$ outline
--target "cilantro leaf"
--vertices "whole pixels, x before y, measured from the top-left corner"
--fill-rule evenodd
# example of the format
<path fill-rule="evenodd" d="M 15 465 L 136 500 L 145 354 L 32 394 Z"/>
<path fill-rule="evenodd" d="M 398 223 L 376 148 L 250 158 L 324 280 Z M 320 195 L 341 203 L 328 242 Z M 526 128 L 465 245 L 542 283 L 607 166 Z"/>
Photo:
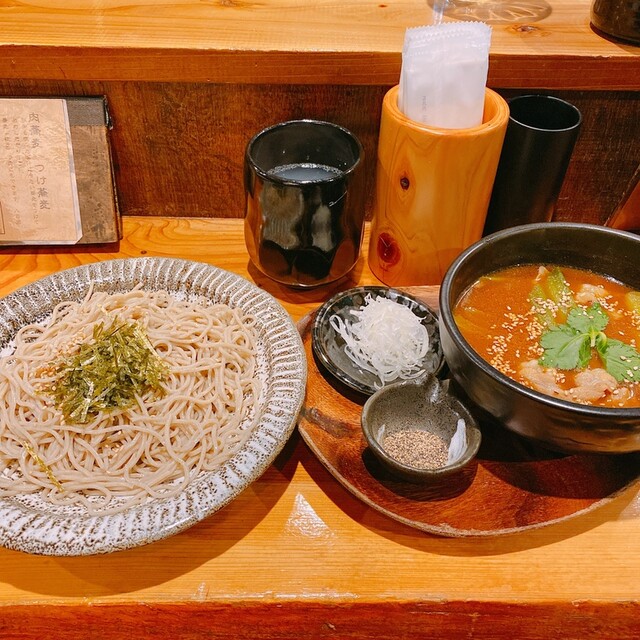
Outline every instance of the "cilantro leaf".
<path fill-rule="evenodd" d="M 632 346 L 617 340 L 608 338 L 604 332 L 609 320 L 608 315 L 599 303 L 594 303 L 589 308 L 579 307 L 572 308 L 567 317 L 567 323 L 550 329 L 541 336 L 540 343 L 545 351 L 539 361 L 541 365 L 565 370 L 586 368 L 591 357 L 592 347 L 596 350 L 606 370 L 618 381 L 640 382 L 640 353 Z"/>
<path fill-rule="evenodd" d="M 609 318 L 599 303 L 593 303 L 589 308 L 577 307 L 572 308 L 567 317 L 567 324 L 578 332 L 583 333 L 594 333 L 603 331 L 609 322 Z"/>
<path fill-rule="evenodd" d="M 584 368 L 589 362 L 591 350 L 589 334 L 579 332 L 567 325 L 561 325 L 544 333 L 541 338 L 541 345 L 544 349 L 544 353 L 540 360 L 540 364 L 547 367 L 553 367 L 561 369 L 567 369 Z"/>
<path fill-rule="evenodd" d="M 597 341 L 596 347 L 600 357 L 607 371 L 619 382 L 625 381 L 640 382 L 640 354 L 632 346 L 615 339 L 605 338 Z"/>

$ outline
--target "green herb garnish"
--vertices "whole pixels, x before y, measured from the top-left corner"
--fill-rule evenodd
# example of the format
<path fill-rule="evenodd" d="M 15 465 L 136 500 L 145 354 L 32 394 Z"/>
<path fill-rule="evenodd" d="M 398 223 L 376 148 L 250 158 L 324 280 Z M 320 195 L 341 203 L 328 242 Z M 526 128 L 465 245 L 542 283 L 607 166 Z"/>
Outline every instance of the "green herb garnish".
<path fill-rule="evenodd" d="M 566 370 L 586 368 L 595 350 L 607 371 L 619 382 L 624 381 L 640 382 L 640 354 L 632 346 L 606 336 L 604 331 L 609 321 L 608 315 L 599 303 L 593 303 L 589 308 L 575 307 L 569 311 L 566 324 L 555 326 L 542 335 L 540 343 L 545 352 L 540 359 L 540 365 Z"/>
<path fill-rule="evenodd" d="M 125 409 L 135 402 L 136 397 L 149 392 L 160 394 L 164 391 L 161 385 L 169 370 L 156 352 L 142 328 L 135 322 L 117 324 L 113 322 L 107 329 L 102 322 L 93 328 L 93 341 L 81 345 L 78 350 L 67 359 L 61 360 L 53 366 L 57 373 L 56 379 L 45 391 L 52 396 L 56 405 L 62 412 L 67 423 L 86 424 L 101 411 L 108 412 Z"/>

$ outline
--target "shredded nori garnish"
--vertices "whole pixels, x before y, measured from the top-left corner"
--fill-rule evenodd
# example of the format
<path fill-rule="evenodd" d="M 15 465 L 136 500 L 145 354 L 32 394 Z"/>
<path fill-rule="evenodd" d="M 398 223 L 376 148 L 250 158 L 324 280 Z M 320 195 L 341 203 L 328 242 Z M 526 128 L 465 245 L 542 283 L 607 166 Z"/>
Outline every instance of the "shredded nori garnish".
<path fill-rule="evenodd" d="M 22 443 L 24 448 L 27 452 L 35 461 L 40 468 L 47 476 L 54 486 L 60 491 L 64 491 L 64 489 L 53 473 L 51 469 L 34 450 L 30 443 L 25 441 Z"/>
<path fill-rule="evenodd" d="M 143 396 L 148 393 L 159 395 L 163 393 L 162 382 L 170 371 L 154 349 L 142 327 L 135 322 L 118 323 L 114 320 L 107 329 L 102 322 L 94 326 L 92 341 L 83 344 L 67 358 L 63 358 L 53 365 L 57 373 L 55 381 L 45 390 L 53 399 L 56 406 L 63 414 L 68 424 L 87 424 L 100 413 L 126 409 L 134 404 L 137 396 Z"/>

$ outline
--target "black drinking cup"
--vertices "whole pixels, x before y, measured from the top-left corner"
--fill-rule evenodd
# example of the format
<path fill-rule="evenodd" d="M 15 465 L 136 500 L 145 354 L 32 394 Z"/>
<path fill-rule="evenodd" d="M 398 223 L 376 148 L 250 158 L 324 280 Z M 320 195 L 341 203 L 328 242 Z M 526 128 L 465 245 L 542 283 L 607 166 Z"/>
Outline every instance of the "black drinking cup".
<path fill-rule="evenodd" d="M 573 105 L 559 98 L 543 95 L 525 95 L 509 99 L 510 115 L 488 210 L 484 231 L 484 235 L 506 228 L 529 223 L 547 222 L 551 221 L 569 163 L 579 132 L 582 119 L 580 111 Z"/>
<path fill-rule="evenodd" d="M 364 179 L 362 146 L 356 137 L 346 129 L 333 123 L 311 120 L 296 120 L 281 123 L 265 129 L 252 138 L 246 148 L 244 173 L 246 202 L 245 215 L 245 241 L 251 261 L 264 274 L 281 283 L 296 287 L 312 287 L 338 280 L 353 268 L 359 256 L 364 224 Z"/>

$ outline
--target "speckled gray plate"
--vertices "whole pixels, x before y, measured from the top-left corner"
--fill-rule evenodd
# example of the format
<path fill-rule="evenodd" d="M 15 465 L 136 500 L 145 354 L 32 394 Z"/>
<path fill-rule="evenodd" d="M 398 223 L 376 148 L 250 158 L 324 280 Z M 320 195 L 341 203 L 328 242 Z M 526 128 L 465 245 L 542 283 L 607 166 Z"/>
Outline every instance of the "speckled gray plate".
<path fill-rule="evenodd" d="M 359 392 L 370 395 L 378 389 L 379 379 L 373 374 L 358 368 L 346 354 L 344 341 L 330 324 L 330 319 L 335 313 L 344 319 L 348 318 L 351 310 L 364 306 L 366 296 L 385 297 L 407 307 L 413 311 L 427 329 L 430 341 L 430 348 L 422 363 L 424 374 L 439 374 L 444 366 L 444 358 L 440 341 L 437 317 L 430 307 L 416 298 L 397 289 L 381 286 L 364 286 L 350 289 L 337 294 L 320 307 L 316 315 L 312 329 L 312 348 L 315 356 L 329 372 L 346 385 Z"/>
<path fill-rule="evenodd" d="M 134 547 L 168 537 L 198 522 L 226 505 L 266 470 L 292 433 L 304 398 L 307 370 L 305 355 L 300 337 L 289 315 L 273 297 L 238 275 L 201 263 L 168 258 L 136 258 L 100 262 L 59 272 L 22 288 L 0 300 L 0 347 L 6 346 L 22 325 L 45 319 L 56 304 L 65 300 L 77 300 L 84 296 L 92 281 L 96 290 L 125 291 L 140 283 L 147 290 L 165 289 L 179 296 L 202 296 L 214 302 L 222 302 L 254 314 L 257 319 L 259 335 L 258 367 L 267 384 L 259 411 L 261 416 L 257 426 L 245 445 L 215 472 L 202 472 L 175 498 L 155 499 L 113 515 L 89 516 L 79 507 L 54 507 L 35 495 L 0 499 L 0 545 L 31 553 L 62 556 L 98 554 Z"/>

